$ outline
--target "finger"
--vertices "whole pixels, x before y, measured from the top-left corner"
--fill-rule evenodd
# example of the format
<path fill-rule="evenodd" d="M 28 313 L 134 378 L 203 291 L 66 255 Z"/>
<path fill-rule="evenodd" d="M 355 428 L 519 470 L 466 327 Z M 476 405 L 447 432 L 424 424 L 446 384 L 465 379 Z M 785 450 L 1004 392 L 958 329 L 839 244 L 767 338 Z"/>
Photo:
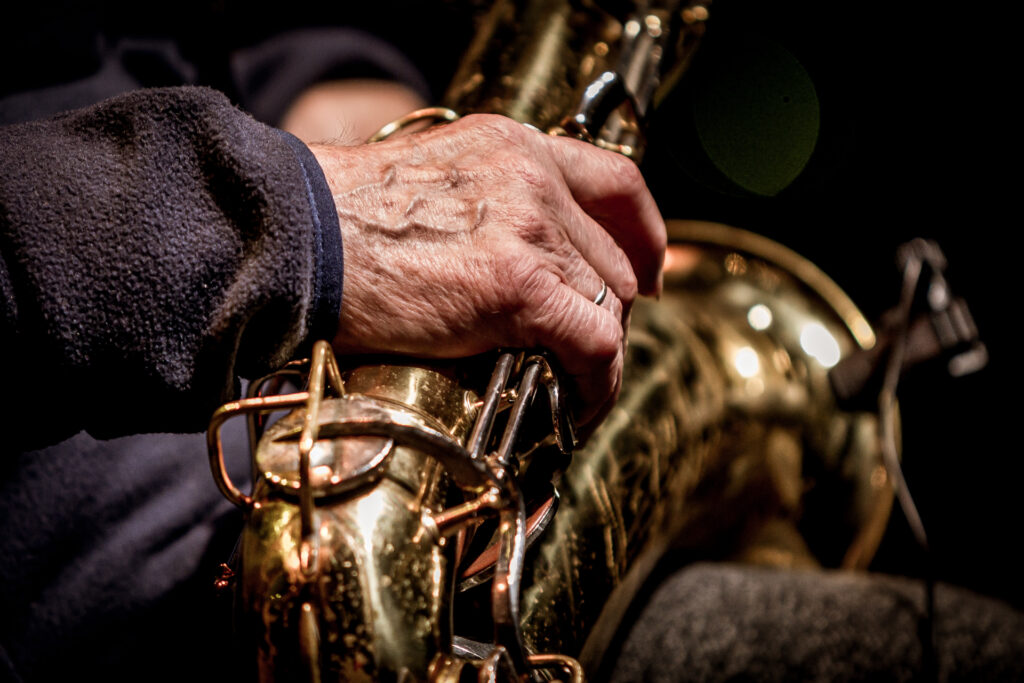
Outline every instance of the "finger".
<path fill-rule="evenodd" d="M 622 382 L 623 357 L 621 350 L 610 364 L 591 368 L 591 372 L 584 376 L 575 375 L 571 376 L 577 391 L 572 394 L 574 407 L 573 413 L 579 426 L 594 428 L 605 418 L 617 401 Z"/>
<path fill-rule="evenodd" d="M 621 297 L 618 292 L 602 278 L 598 271 L 577 252 L 571 252 L 572 256 L 571 263 L 560 266 L 566 277 L 567 283 L 580 294 L 594 304 L 607 310 L 619 321 L 624 331 L 628 331 L 628 322 L 631 309 L 636 293 L 635 280 L 631 280 L 633 286 L 629 291 L 628 298 Z"/>
<path fill-rule="evenodd" d="M 550 253 L 578 291 L 592 298 L 596 290 L 585 287 L 589 278 L 580 276 L 581 271 L 587 273 L 592 270 L 625 302 L 633 302 L 638 291 L 637 278 L 629 258 L 611 235 L 579 206 L 558 169 L 544 149 L 532 149 L 528 143 L 525 150 L 519 145 L 501 158 L 501 168 L 509 172 L 502 189 L 510 199 L 506 205 L 516 208 L 503 214 L 501 219 L 523 240 Z M 541 134 L 523 130 L 523 138 L 532 138 Z M 578 257 L 585 266 L 574 262 Z"/>
<path fill-rule="evenodd" d="M 565 183 L 567 195 L 559 209 L 574 208 L 572 212 L 562 211 L 572 239 L 622 299 L 632 301 L 633 280 L 639 280 L 639 289 L 645 293 L 660 293 L 661 270 L 666 240 L 664 222 L 636 164 L 624 157 L 577 140 L 549 136 L 504 117 L 489 115 L 471 115 L 451 125 L 461 135 L 439 137 L 440 132 L 432 135 L 450 151 L 469 149 L 486 154 L 495 149 L 517 149 L 528 158 L 550 162 Z M 630 262 L 631 276 L 623 264 Z"/>
<path fill-rule="evenodd" d="M 538 277 L 539 285 L 526 295 L 536 294 L 540 305 L 533 307 L 531 301 L 526 302 L 520 323 L 524 328 L 525 344 L 550 349 L 575 387 L 573 392 L 579 402 L 575 412 L 580 424 L 590 421 L 616 391 L 622 371 L 622 342 L 621 309 L 611 299 L 600 306 L 565 283 L 555 280 L 556 274 L 545 272 Z"/>
<path fill-rule="evenodd" d="M 603 272 L 583 255 L 571 239 L 567 239 L 562 230 L 548 229 L 540 231 L 546 234 L 538 236 L 530 236 L 536 254 L 541 261 L 550 261 L 555 269 L 562 274 L 565 282 L 579 293 L 596 304 L 600 304 L 609 297 L 620 301 L 624 298 L 630 302 L 636 296 L 636 286 L 628 261 L 623 261 L 627 275 L 620 278 L 627 280 L 627 293 L 625 297 L 619 293 L 623 287 L 614 283 L 609 284 L 609 273 Z M 612 248 L 622 253 L 613 243 Z M 595 256 L 596 261 L 601 257 Z"/>
<path fill-rule="evenodd" d="M 648 294 L 661 293 L 661 270 L 667 239 L 665 225 L 657 205 L 636 165 L 621 155 L 597 148 L 590 144 L 571 139 L 537 135 L 537 144 L 544 144 L 561 172 L 573 197 L 582 209 L 608 231 L 632 263 L 641 291 Z"/>
<path fill-rule="evenodd" d="M 474 149 L 489 148 L 498 138 L 500 147 L 520 148 L 531 158 L 544 158 L 554 163 L 575 202 L 607 231 L 624 252 L 632 266 L 641 291 L 648 294 L 661 292 L 661 269 L 667 239 L 664 222 L 639 170 L 633 162 L 623 156 L 571 138 L 551 136 L 525 126 L 505 117 L 489 115 L 471 115 L 458 122 L 468 134 L 464 139 L 446 141 L 458 145 L 470 145 Z"/>
<path fill-rule="evenodd" d="M 607 308 L 615 318 L 623 321 L 623 335 L 619 353 L 610 369 L 612 373 L 608 379 L 613 382 L 611 391 L 601 404 L 597 404 L 595 400 L 587 401 L 577 401 L 578 409 L 574 414 L 577 418 L 578 429 L 577 436 L 581 443 L 585 443 L 596 429 L 604 420 L 617 402 L 622 385 L 624 361 L 629 314 L 628 309 L 624 310 L 622 303 L 613 294 L 609 294 L 607 299 L 599 305 Z M 589 396 L 593 399 L 598 395 L 593 394 Z"/>
<path fill-rule="evenodd" d="M 629 307 L 624 304 L 614 293 L 609 293 L 603 302 L 596 304 L 606 309 L 619 321 L 624 333 L 628 333 L 628 329 Z"/>
<path fill-rule="evenodd" d="M 582 210 L 571 195 L 566 186 L 564 195 L 558 198 L 558 214 L 563 223 L 567 235 L 582 257 L 608 285 L 618 298 L 626 302 L 633 302 L 638 291 L 638 283 L 634 268 L 629 258 L 613 237 L 598 223 Z M 585 295 L 588 290 L 581 290 Z"/>
<path fill-rule="evenodd" d="M 624 266 L 628 274 L 627 295 L 623 296 L 618 292 L 620 288 L 609 284 L 594 266 L 558 231 L 544 231 L 545 237 L 533 237 L 533 245 L 541 261 L 550 262 L 555 272 L 560 272 L 564 282 L 585 298 L 611 312 L 620 322 L 624 329 L 636 294 L 636 282 L 628 262 L 624 260 Z M 621 254 L 620 250 L 613 244 L 612 249 Z"/>

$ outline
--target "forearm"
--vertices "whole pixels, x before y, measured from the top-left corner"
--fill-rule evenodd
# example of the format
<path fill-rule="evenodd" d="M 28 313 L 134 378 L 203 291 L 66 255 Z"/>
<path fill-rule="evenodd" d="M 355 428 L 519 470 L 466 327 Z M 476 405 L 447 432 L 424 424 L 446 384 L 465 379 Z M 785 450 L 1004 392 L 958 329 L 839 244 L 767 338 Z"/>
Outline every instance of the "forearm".
<path fill-rule="evenodd" d="M 45 121 L 0 129 L 0 211 L 4 291 L 3 344 L 28 401 L 15 409 L 26 417 L 39 414 L 32 402 L 74 394 L 77 407 L 44 418 L 57 423 L 45 441 L 85 428 L 102 435 L 139 431 L 201 430 L 213 408 L 233 393 L 237 375 L 255 374 L 288 360 L 308 337 L 333 334 L 340 300 L 340 242 L 335 214 L 317 165 L 302 145 L 290 145 L 280 132 L 252 121 L 213 91 L 191 88 L 143 91 Z"/>

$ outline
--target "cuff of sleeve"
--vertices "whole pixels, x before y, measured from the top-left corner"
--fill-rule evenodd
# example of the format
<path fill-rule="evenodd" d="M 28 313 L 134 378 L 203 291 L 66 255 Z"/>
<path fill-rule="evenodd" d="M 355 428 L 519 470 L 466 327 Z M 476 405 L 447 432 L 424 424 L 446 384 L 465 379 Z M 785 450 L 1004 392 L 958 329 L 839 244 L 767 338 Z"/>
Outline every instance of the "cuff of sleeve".
<path fill-rule="evenodd" d="M 323 172 L 311 151 L 299 139 L 287 132 L 278 130 L 281 137 L 294 153 L 300 164 L 312 213 L 314 240 L 315 273 L 313 297 L 308 326 L 307 343 L 320 339 L 332 340 L 337 330 L 343 287 L 343 247 L 340 232 L 340 224 L 332 195 Z"/>

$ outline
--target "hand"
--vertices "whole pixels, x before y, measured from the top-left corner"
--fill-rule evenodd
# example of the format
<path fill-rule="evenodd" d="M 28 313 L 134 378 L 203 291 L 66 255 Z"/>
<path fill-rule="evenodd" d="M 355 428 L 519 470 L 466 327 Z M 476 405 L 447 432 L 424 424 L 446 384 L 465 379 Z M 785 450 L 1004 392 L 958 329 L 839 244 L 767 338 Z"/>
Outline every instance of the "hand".
<path fill-rule="evenodd" d="M 454 359 L 499 347 L 542 347 L 552 351 L 574 382 L 579 401 L 577 417 L 581 425 L 610 408 L 620 388 L 628 313 L 637 293 L 660 293 L 662 260 L 666 243 L 665 225 L 636 165 L 624 157 L 576 140 L 545 135 L 502 116 L 477 115 L 409 136 L 357 147 L 312 145 L 333 193 L 341 224 L 345 270 L 341 317 L 335 347 L 341 352 L 387 352 Z M 593 302 L 605 281 L 609 292 L 601 306 Z"/>

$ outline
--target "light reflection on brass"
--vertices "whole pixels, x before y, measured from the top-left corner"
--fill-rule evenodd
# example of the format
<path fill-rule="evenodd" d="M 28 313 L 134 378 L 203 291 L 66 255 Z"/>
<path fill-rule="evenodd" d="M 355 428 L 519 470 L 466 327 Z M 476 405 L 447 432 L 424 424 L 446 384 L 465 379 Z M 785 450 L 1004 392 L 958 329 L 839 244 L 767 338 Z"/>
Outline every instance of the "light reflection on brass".
<path fill-rule="evenodd" d="M 688 24 L 707 21 L 709 17 L 709 13 L 706 7 L 702 5 L 697 5 L 683 10 L 681 15 L 684 21 Z"/>
<path fill-rule="evenodd" d="M 875 488 L 881 488 L 888 485 L 888 475 L 883 465 L 879 465 L 872 472 L 870 480 L 871 486 Z"/>
<path fill-rule="evenodd" d="M 820 364 L 826 368 L 834 367 L 841 357 L 841 351 L 838 343 L 832 335 L 820 323 L 812 322 L 802 326 L 800 333 L 801 346 L 806 353 L 817 360 Z"/>
<path fill-rule="evenodd" d="M 758 373 L 760 369 L 760 361 L 754 349 L 749 346 L 744 346 L 736 351 L 733 355 L 733 362 L 741 377 L 749 379 Z"/>
<path fill-rule="evenodd" d="M 759 331 L 765 330 L 771 325 L 773 318 L 770 308 L 761 303 L 753 305 L 748 311 L 747 319 L 752 328 Z"/>
<path fill-rule="evenodd" d="M 724 260 L 726 271 L 732 275 L 742 275 L 746 272 L 747 266 L 746 260 L 740 255 L 736 253 L 730 253 L 725 256 Z"/>
<path fill-rule="evenodd" d="M 645 25 L 648 32 L 652 37 L 660 37 L 662 27 L 660 18 L 657 16 L 652 14 L 645 17 Z"/>

